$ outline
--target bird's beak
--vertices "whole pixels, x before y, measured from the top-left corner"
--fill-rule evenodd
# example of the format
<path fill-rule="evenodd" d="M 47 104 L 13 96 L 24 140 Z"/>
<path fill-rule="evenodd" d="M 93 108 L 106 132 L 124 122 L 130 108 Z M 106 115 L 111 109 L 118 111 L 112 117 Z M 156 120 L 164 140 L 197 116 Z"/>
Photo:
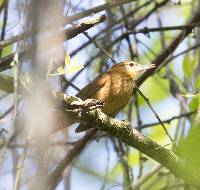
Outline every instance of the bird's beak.
<path fill-rule="evenodd" d="M 139 73 L 140 72 L 151 69 L 151 68 L 155 68 L 157 66 L 155 64 L 151 64 L 149 65 L 140 65 L 140 68 L 138 68 Z"/>

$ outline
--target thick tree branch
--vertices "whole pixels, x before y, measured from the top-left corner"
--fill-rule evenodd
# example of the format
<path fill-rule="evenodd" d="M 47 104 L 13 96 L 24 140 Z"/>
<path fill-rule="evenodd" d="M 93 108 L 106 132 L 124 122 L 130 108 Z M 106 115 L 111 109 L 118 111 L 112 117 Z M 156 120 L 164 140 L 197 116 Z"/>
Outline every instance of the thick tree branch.
<path fill-rule="evenodd" d="M 128 145 L 135 148 L 159 163 L 164 166 L 172 172 L 175 176 L 180 177 L 190 184 L 198 188 L 200 188 L 199 174 L 198 171 L 186 169 L 184 161 L 177 157 L 172 151 L 165 148 L 148 138 L 143 135 L 138 131 L 136 129 L 132 128 L 129 122 L 117 120 L 106 115 L 101 112 L 99 108 L 88 112 L 83 109 L 75 109 L 72 113 L 79 119 L 87 122 L 91 124 L 94 128 L 102 130 L 107 132 L 116 137 Z M 64 101 L 66 105 L 70 105 L 74 102 L 84 103 L 78 98 L 72 96 L 68 96 L 64 94 L 56 93 L 55 95 L 59 100 Z"/>

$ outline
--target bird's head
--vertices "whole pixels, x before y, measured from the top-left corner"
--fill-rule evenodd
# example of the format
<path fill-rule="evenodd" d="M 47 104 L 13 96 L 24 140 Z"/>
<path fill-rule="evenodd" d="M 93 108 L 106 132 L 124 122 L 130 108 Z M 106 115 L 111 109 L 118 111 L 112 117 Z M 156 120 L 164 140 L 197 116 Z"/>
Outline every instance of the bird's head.
<path fill-rule="evenodd" d="M 137 63 L 133 61 L 124 61 L 126 62 L 122 62 L 113 66 L 110 70 L 113 71 L 119 72 L 123 75 L 125 75 L 133 79 L 136 79 L 141 72 L 155 67 L 155 64 L 146 65 L 142 65 Z"/>

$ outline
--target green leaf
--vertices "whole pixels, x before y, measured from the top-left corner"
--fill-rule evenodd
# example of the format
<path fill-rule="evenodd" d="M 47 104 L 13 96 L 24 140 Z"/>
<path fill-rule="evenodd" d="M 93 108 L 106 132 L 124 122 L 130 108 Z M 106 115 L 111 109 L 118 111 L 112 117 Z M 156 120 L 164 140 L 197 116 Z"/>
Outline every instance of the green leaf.
<path fill-rule="evenodd" d="M 193 94 L 189 94 L 181 95 L 187 98 L 192 98 L 190 97 L 195 98 L 199 98 L 200 97 L 200 93 L 194 95 Z"/>
<path fill-rule="evenodd" d="M 182 68 L 186 78 L 189 79 L 190 79 L 191 76 L 193 71 L 192 62 L 192 61 L 189 55 L 187 53 L 184 58 Z"/>
<path fill-rule="evenodd" d="M 12 53 L 12 45 L 10 45 L 8 46 L 4 48 L 3 47 L 2 53 L 2 57 L 6 56 Z"/>
<path fill-rule="evenodd" d="M 195 82 L 195 88 L 200 88 L 200 76 L 199 74 Z"/>
<path fill-rule="evenodd" d="M 189 104 L 190 111 L 193 111 L 198 109 L 199 105 L 199 98 L 192 98 L 191 102 Z"/>
<path fill-rule="evenodd" d="M 70 57 L 68 53 L 66 53 L 65 56 L 65 65 L 69 65 L 71 62 L 70 61 Z"/>
<path fill-rule="evenodd" d="M 198 146 L 200 143 L 200 134 L 199 125 L 193 125 L 195 126 L 191 126 L 191 127 L 186 138 L 181 140 L 177 148 L 177 154 L 184 159 L 184 164 L 186 169 L 188 168 L 193 170 L 200 171 L 200 146 Z M 198 171 L 198 177 L 200 177 L 200 173 Z M 190 175 L 189 172 L 188 175 Z"/>
<path fill-rule="evenodd" d="M 198 63 L 199 57 L 198 53 L 195 53 L 194 56 L 191 57 L 189 54 L 186 54 L 183 61 L 183 71 L 185 75 L 186 78 L 189 79 L 191 78 L 192 74 Z"/>
<path fill-rule="evenodd" d="M 68 74 L 72 74 L 76 72 L 77 72 L 83 68 L 83 65 L 78 64 L 78 60 L 76 58 L 72 60 L 70 60 L 70 57 L 67 53 L 65 56 L 65 65 L 66 65 L 64 69 L 63 66 L 61 66 L 56 69 L 57 71 L 57 73 L 53 73 L 49 75 L 52 76 L 56 76 Z"/>

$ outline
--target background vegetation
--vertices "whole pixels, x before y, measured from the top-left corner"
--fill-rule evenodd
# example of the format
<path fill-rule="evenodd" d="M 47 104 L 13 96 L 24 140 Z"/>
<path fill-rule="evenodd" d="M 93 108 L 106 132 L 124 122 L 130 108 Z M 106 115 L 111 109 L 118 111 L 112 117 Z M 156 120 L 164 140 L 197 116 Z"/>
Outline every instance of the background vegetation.
<path fill-rule="evenodd" d="M 61 0 L 57 1 L 45 0 L 0 0 L 0 26 L 1 30 L 0 39 L 0 189 L 102 189 L 139 189 L 143 190 L 174 189 L 199 189 L 200 169 L 200 150 L 199 146 L 200 138 L 199 122 L 200 118 L 198 111 L 199 106 L 200 70 L 200 28 L 200 2 L 196 0 L 118 0 L 114 1 L 104 0 L 99 1 L 83 0 Z M 93 136 L 90 132 L 75 134 L 77 124 L 53 134 L 49 131 L 55 127 L 63 127 L 65 118 L 59 116 L 64 104 L 58 105 L 52 99 L 52 91 L 63 92 L 73 96 L 90 81 L 114 64 L 126 60 L 134 60 L 141 64 L 156 64 L 155 70 L 142 74 L 138 79 L 136 84 L 145 96 L 146 101 L 135 88 L 132 99 L 127 106 L 115 117 L 120 120 L 128 120 L 133 128 L 152 140 L 165 150 L 170 150 L 170 155 L 175 155 L 179 165 L 173 160 L 169 163 L 165 163 L 165 154 L 159 149 L 155 150 L 156 154 L 151 157 L 148 153 L 155 149 L 149 145 L 147 151 L 140 142 L 132 147 L 126 144 L 123 138 L 116 137 L 107 132 L 102 131 Z M 163 122 L 167 129 L 169 136 L 163 128 Z M 162 122 L 158 121 L 156 114 L 160 118 Z"/>

